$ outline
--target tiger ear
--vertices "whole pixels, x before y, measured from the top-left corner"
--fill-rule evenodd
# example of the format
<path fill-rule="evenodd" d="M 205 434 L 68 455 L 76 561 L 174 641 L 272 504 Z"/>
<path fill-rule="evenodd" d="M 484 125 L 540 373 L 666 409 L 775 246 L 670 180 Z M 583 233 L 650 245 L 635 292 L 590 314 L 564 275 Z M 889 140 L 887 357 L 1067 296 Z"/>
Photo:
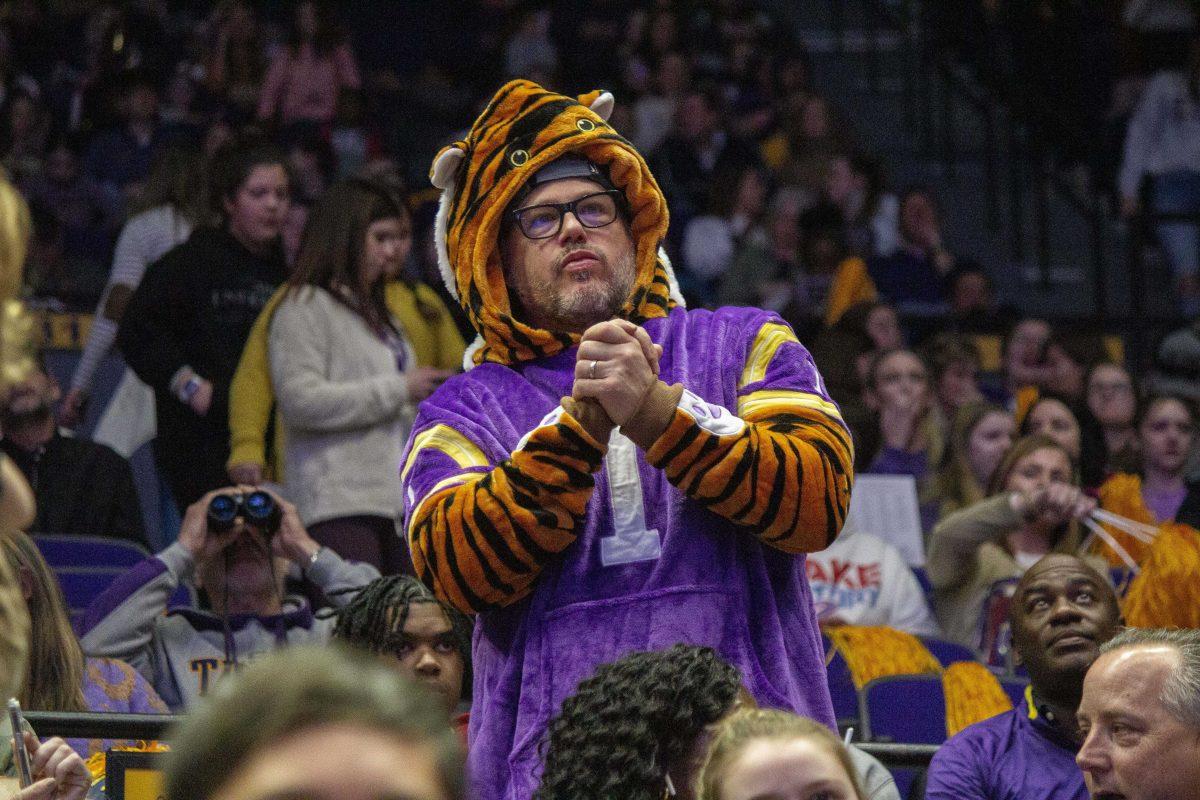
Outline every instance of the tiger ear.
<path fill-rule="evenodd" d="M 615 106 L 615 99 L 611 92 L 606 91 L 602 91 L 599 95 L 590 105 L 591 110 L 607 122 Z"/>
<path fill-rule="evenodd" d="M 443 148 L 436 157 L 430 172 L 431 183 L 439 190 L 444 190 L 451 184 L 466 157 L 466 153 L 459 144 L 456 143 Z"/>

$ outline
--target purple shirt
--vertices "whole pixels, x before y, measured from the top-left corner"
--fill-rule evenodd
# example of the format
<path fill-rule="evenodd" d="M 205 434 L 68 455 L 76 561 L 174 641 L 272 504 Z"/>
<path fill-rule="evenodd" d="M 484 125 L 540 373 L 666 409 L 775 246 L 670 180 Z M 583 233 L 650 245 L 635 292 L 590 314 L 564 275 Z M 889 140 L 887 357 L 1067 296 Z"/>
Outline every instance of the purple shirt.
<path fill-rule="evenodd" d="M 613 503 L 609 466 L 599 472 L 579 538 L 541 572 L 532 594 L 513 604 L 478 615 L 473 642 L 474 685 L 468 770 L 479 800 L 524 800 L 532 795 L 539 778 L 546 727 L 563 701 L 596 667 L 634 651 L 663 648 L 680 642 L 714 647 L 739 670 L 748 689 L 762 706 L 789 709 L 833 726 L 823 651 L 802 555 L 790 555 L 762 544 L 751 533 L 704 509 L 677 489 L 634 448 L 637 468 L 621 482 L 624 498 L 636 483 L 642 502 Z M 490 464 L 500 463 L 571 391 L 577 351 L 571 349 L 551 357 L 508 367 L 488 362 L 451 379 L 422 404 L 413 436 L 437 424 L 448 425 L 485 453 Z M 727 308 L 712 312 L 679 309 L 642 325 L 655 342 L 664 345 L 659 377 L 670 385 L 677 382 L 709 404 L 735 410 L 751 344 L 764 324 L 779 323 L 779 317 L 756 309 Z M 763 388 L 806 392 L 829 397 L 806 350 L 797 344 L 782 349 L 763 374 Z M 438 482 L 461 470 L 449 456 L 422 453 L 406 480 L 408 510 Z M 611 557 L 617 537 L 613 532 L 639 509 L 651 546 L 640 555 Z"/>
<path fill-rule="evenodd" d="M 1033 705 L 1031 689 L 1027 688 L 1025 698 L 1017 708 L 970 726 L 948 741 L 934 756 L 927 777 L 926 800 L 1089 800 L 1082 773 L 1075 762 L 1077 744 Z"/>
<path fill-rule="evenodd" d="M 1169 522 L 1175 519 L 1188 493 L 1188 487 L 1185 485 L 1176 490 L 1170 490 L 1163 492 L 1155 492 L 1148 489 L 1143 482 L 1142 491 L 1142 496 L 1144 503 L 1155 519 L 1160 522 Z"/>

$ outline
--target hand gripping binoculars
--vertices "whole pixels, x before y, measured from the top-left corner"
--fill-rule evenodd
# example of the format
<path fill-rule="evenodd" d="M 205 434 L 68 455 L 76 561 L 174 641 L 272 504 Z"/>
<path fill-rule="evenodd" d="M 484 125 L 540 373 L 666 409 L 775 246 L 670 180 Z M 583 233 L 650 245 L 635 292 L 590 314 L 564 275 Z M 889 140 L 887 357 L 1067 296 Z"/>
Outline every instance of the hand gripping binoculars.
<path fill-rule="evenodd" d="M 281 519 L 281 509 L 272 496 L 267 492 L 259 490 L 248 493 L 225 493 L 214 496 L 211 500 L 207 512 L 207 523 L 210 531 L 221 533 L 231 530 L 237 517 L 242 517 L 247 525 L 254 527 L 269 537 L 274 535 L 279 527 Z"/>

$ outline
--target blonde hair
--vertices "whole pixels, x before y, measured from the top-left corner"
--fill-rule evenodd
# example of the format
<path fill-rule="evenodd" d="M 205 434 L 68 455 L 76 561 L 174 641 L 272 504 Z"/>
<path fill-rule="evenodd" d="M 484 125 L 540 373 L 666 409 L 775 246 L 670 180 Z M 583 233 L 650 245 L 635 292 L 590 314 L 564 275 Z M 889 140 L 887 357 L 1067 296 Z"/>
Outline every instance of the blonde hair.
<path fill-rule="evenodd" d="M 848 750 L 832 731 L 813 720 L 784 711 L 763 709 L 744 709 L 733 714 L 719 724 L 704 763 L 697 778 L 697 800 L 720 800 L 721 784 L 730 767 L 754 741 L 767 740 L 779 742 L 800 739 L 812 740 L 824 747 L 840 763 L 853 789 L 856 800 L 866 799 Z"/>
<path fill-rule="evenodd" d="M 5 558 L 0 560 L 0 691 L 4 699 L 13 696 L 21 686 L 24 679 L 29 637 L 29 620 L 26 606 L 21 595 L 19 584 Z M 10 534 L 0 529 L 0 540 Z"/>
<path fill-rule="evenodd" d="M 17 697 L 25 709 L 47 711 L 87 711 L 83 688 L 85 660 L 80 645 L 72 629 L 59 583 L 30 537 L 18 531 L 10 531 L 0 537 L 0 546 L 18 585 L 22 574 L 28 575 L 32 584 L 31 595 L 26 603 L 31 624 L 28 640 L 29 668 Z"/>

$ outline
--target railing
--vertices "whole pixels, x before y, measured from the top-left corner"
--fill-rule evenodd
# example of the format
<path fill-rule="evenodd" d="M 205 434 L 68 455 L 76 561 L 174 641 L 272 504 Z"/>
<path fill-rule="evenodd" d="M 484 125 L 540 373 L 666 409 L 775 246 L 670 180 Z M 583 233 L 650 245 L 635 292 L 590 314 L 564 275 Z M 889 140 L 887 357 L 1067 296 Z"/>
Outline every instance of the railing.
<path fill-rule="evenodd" d="M 153 740 L 163 738 L 172 725 L 180 721 L 183 717 L 170 715 L 134 714 L 110 713 L 25 711 L 24 716 L 40 737 L 59 736 L 66 738 L 87 738 Z"/>
<path fill-rule="evenodd" d="M 1135 353 L 1145 356 L 1145 350 L 1149 345 L 1145 321 L 1153 320 L 1145 303 L 1147 286 L 1147 272 L 1144 256 L 1147 245 L 1157 239 L 1156 226 L 1163 223 L 1187 223 L 1196 227 L 1200 239 L 1200 213 L 1174 213 L 1155 211 L 1148 202 L 1148 193 L 1143 186 L 1142 194 L 1144 211 L 1136 215 L 1130 222 L 1126 256 L 1130 285 L 1130 304 L 1127 317 L 1131 322 L 1128 335 L 1129 344 Z M 1178 311 L 1173 308 L 1171 316 L 1178 316 Z M 1184 320 L 1180 319 L 1175 324 L 1182 325 Z"/>
<path fill-rule="evenodd" d="M 905 60 L 917 68 L 902 70 L 905 123 L 915 133 L 923 151 L 938 160 L 949 180 L 957 182 L 956 165 L 963 151 L 955 107 L 971 110 L 984 136 L 979 153 L 983 168 L 987 226 L 993 234 L 1001 233 L 1001 197 L 1006 195 L 1009 227 L 1006 237 L 1012 261 L 1024 262 L 1028 254 L 1027 235 L 1032 233 L 1039 276 L 1044 286 L 1051 282 L 1051 230 L 1048 199 L 1051 188 L 1087 226 L 1096 313 L 1103 316 L 1108 312 L 1106 246 L 1107 213 L 1103 203 L 1081 196 L 1075 187 L 1051 167 L 1050 151 L 1030 120 L 1017 120 L 1019 108 L 997 116 L 997 108 L 1007 104 L 1003 98 L 995 97 L 966 77 L 929 37 L 929 0 L 859 0 L 867 26 L 867 65 L 873 90 L 879 91 L 882 72 L 878 64 L 882 50 L 881 25 L 899 37 Z M 846 47 L 844 0 L 830 0 L 830 18 L 839 47 Z M 1007 193 L 1001 189 L 1000 170 L 1007 149 Z M 1029 232 L 1025 214 L 1032 212 L 1033 230 Z M 1056 109 L 1043 109 L 1043 114 L 1054 117 Z"/>
<path fill-rule="evenodd" d="M 29 711 L 24 716 L 41 737 L 60 736 L 67 738 L 84 738 L 162 740 L 183 717 L 178 715 L 117 714 L 107 713 L 68 713 Z M 938 747 L 930 745 L 883 743 L 856 743 L 856 746 L 879 759 L 887 768 L 926 768 Z"/>

